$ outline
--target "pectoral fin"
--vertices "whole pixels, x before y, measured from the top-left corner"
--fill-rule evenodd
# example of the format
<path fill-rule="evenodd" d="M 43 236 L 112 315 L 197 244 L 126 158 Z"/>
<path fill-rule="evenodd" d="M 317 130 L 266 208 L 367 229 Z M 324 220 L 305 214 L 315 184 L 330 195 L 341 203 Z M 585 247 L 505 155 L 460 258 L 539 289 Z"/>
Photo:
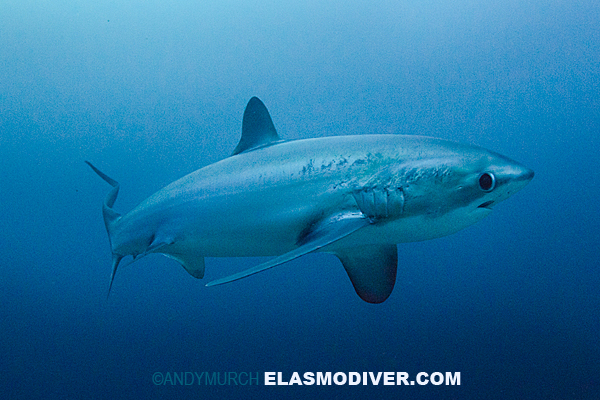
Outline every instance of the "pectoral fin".
<path fill-rule="evenodd" d="M 274 267 L 299 257 L 317 250 L 342 238 L 347 236 L 365 226 L 369 225 L 369 220 L 361 213 L 354 213 L 348 212 L 335 215 L 318 223 L 299 240 L 300 246 L 293 250 L 257 266 L 229 276 L 209 282 L 206 286 L 214 286 L 238 280 L 257 273 Z"/>
<path fill-rule="evenodd" d="M 371 303 L 380 303 L 386 300 L 390 296 L 395 284 L 397 268 L 397 245 L 380 245 L 378 246 L 369 246 L 346 249 L 334 253 L 341 261 L 358 295 L 365 301 Z"/>

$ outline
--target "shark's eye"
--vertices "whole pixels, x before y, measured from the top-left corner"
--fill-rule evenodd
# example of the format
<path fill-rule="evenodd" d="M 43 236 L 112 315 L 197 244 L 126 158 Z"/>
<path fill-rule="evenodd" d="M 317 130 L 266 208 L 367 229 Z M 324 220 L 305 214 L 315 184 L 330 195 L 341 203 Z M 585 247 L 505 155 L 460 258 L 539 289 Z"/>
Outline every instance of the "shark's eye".
<path fill-rule="evenodd" d="M 479 185 L 482 190 L 486 192 L 488 192 L 492 191 L 495 187 L 496 181 L 494 175 L 486 172 L 486 173 L 481 174 L 479 178 Z"/>

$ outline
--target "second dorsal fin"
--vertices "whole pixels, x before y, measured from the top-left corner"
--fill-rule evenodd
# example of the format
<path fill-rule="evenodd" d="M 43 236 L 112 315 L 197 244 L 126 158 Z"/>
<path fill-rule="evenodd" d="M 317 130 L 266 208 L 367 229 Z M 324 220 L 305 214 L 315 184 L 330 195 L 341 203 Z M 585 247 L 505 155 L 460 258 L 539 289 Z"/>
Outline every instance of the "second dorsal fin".
<path fill-rule="evenodd" d="M 267 109 L 262 101 L 256 97 L 252 97 L 249 101 L 246 107 L 243 118 L 242 127 L 242 135 L 240 140 L 232 155 L 240 154 L 240 153 L 275 143 L 281 140 L 277 132 Z"/>

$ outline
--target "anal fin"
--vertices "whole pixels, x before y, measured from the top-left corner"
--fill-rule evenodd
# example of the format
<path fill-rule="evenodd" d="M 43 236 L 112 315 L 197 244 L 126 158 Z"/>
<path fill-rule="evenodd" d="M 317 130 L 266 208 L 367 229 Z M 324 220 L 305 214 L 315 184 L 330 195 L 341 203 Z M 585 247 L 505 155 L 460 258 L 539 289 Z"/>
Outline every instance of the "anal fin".
<path fill-rule="evenodd" d="M 381 303 L 389 297 L 393 290 L 396 278 L 398 257 L 397 252 L 397 246 L 395 245 L 375 245 L 352 248 L 334 252 L 335 255 L 340 259 L 358 295 L 365 301 L 371 303 Z"/>
<path fill-rule="evenodd" d="M 179 262 L 188 273 L 192 276 L 198 279 L 202 279 L 204 277 L 205 267 L 205 260 L 203 256 L 192 254 L 171 254 L 161 253 L 164 255 Z"/>

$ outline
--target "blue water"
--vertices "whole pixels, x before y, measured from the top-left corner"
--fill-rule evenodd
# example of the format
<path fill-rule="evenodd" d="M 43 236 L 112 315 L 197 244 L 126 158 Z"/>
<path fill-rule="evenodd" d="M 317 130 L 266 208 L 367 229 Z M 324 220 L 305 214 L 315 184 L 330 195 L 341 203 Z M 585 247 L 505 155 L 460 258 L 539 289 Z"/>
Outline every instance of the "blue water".
<path fill-rule="evenodd" d="M 245 398 L 596 399 L 600 390 L 600 184 L 598 164 L 600 141 L 600 4 L 596 1 L 369 1 L 247 2 L 239 0 L 158 2 L 3 0 L 0 6 L 0 290 L 0 388 L 3 399 Z M 535 170 L 535 179 L 523 190 L 497 207 L 488 218 L 457 234 L 433 241 L 400 245 L 398 278 L 394 294 L 382 305 L 365 304 L 356 296 L 340 263 L 331 255 L 309 255 L 251 278 L 220 287 L 204 288 L 206 282 L 257 264 L 259 259 L 207 259 L 206 279 L 194 280 L 175 262 L 155 254 L 118 272 L 109 300 L 110 251 L 99 207 L 109 189 L 83 162 L 88 159 L 123 185 L 115 209 L 124 213 L 164 185 L 192 171 L 228 156 L 239 140 L 243 108 L 252 95 L 263 99 L 281 136 L 288 139 L 351 134 L 386 133 L 422 134 L 479 145 L 509 156 Z M 347 371 L 461 372 L 461 386 L 262 386 L 263 372 Z M 243 371 L 261 373 L 261 386 L 153 385 L 153 373 Z"/>

